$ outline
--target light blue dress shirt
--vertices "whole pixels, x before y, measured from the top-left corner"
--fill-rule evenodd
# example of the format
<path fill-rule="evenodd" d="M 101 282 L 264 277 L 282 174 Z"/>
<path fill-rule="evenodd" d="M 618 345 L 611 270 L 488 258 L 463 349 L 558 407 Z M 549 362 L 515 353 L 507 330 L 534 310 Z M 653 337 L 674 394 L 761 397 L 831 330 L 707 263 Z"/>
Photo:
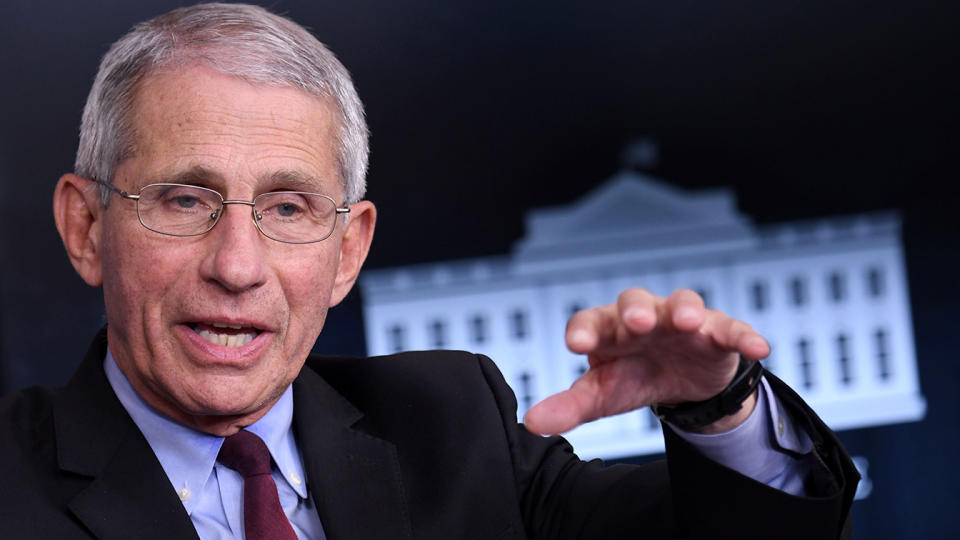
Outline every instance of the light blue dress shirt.
<path fill-rule="evenodd" d="M 117 396 L 153 450 L 201 538 L 205 540 L 244 538 L 242 478 L 238 473 L 216 461 L 223 438 L 196 431 L 176 422 L 152 408 L 138 395 L 119 368 L 108 350 L 104 363 L 106 375 Z M 277 485 L 280 502 L 299 539 L 325 539 L 323 528 L 308 492 L 307 479 L 291 427 L 293 411 L 292 385 L 274 406 L 257 422 L 246 428 L 264 440 L 273 460 L 273 477 Z"/>
<path fill-rule="evenodd" d="M 689 442 L 707 457 L 759 482 L 794 495 L 804 495 L 803 482 L 815 461 L 796 456 L 810 454 L 814 445 L 806 432 L 798 428 L 786 412 L 770 387 L 766 379 L 762 377 L 754 411 L 743 423 L 729 431 L 717 434 L 700 434 L 687 432 L 668 424 L 679 436 Z"/>
<path fill-rule="evenodd" d="M 149 443 L 202 539 L 244 539 L 242 496 L 242 479 L 239 474 L 216 461 L 223 438 L 196 431 L 176 422 L 155 410 L 140 398 L 118 367 L 108 349 L 104 364 L 106 375 L 117 396 Z M 675 432 L 713 460 L 760 482 L 795 495 L 803 495 L 803 480 L 812 462 L 794 456 L 810 453 L 812 446 L 811 438 L 791 421 L 765 379 L 762 379 L 755 410 L 741 425 L 725 433 L 707 435 L 685 432 L 672 426 Z M 299 539 L 324 539 L 325 535 L 307 488 L 307 480 L 292 429 L 293 399 L 291 385 L 265 416 L 246 429 L 260 436 L 267 445 L 274 462 L 273 477 L 277 485 L 281 504 Z"/>

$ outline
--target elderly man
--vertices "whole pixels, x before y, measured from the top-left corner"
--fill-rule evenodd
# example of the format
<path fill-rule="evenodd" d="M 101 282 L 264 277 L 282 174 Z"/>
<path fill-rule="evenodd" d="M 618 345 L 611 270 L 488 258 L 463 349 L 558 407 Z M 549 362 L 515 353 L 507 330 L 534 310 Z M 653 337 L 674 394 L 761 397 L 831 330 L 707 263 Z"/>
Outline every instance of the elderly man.
<path fill-rule="evenodd" d="M 53 197 L 56 223 L 73 267 L 90 286 L 103 286 L 108 325 L 95 339 L 75 377 L 63 389 L 32 389 L 7 399 L 2 408 L 3 507 L 6 533 L 15 538 L 610 538 L 711 537 L 831 538 L 850 533 L 848 514 L 857 475 L 836 439 L 794 393 L 763 371 L 756 361 L 769 353 L 768 344 L 747 325 L 707 308 L 695 293 L 680 290 L 664 300 L 640 289 L 625 290 L 614 304 L 580 312 L 568 322 L 567 347 L 588 356 L 591 368 L 569 389 L 531 408 L 525 426 L 515 423 L 515 399 L 490 360 L 461 352 L 407 353 L 385 358 L 353 359 L 309 356 L 329 308 L 342 300 L 356 279 L 372 240 L 377 210 L 363 198 L 368 138 L 360 102 L 344 67 L 311 35 L 293 22 L 252 6 L 209 4 L 180 9 L 134 27 L 105 55 L 84 111 L 75 173 L 62 176 Z M 586 421 L 651 405 L 665 420 L 669 464 L 609 468 L 579 461 L 562 438 L 534 435 L 562 433 Z"/>

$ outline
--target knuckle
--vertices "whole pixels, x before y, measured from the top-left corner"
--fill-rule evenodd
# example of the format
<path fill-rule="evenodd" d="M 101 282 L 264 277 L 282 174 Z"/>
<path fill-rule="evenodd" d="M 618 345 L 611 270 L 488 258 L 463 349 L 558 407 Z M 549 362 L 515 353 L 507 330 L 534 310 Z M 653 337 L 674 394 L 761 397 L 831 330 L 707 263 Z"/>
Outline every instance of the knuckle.
<path fill-rule="evenodd" d="M 675 290 L 670 294 L 669 298 L 672 302 L 693 301 L 700 299 L 699 295 L 691 289 L 687 288 L 680 288 Z"/>
<path fill-rule="evenodd" d="M 652 295 L 646 289 L 638 287 L 632 287 L 622 291 L 618 296 L 618 303 L 637 301 L 644 301 L 649 299 Z"/>
<path fill-rule="evenodd" d="M 684 307 L 693 307 L 703 309 L 706 307 L 701 297 L 695 292 L 689 289 L 675 289 L 665 301 L 665 303 L 668 309 L 672 311 Z"/>
<path fill-rule="evenodd" d="M 753 332 L 752 326 L 745 322 L 737 319 L 732 319 L 731 328 L 731 333 L 739 337 Z"/>

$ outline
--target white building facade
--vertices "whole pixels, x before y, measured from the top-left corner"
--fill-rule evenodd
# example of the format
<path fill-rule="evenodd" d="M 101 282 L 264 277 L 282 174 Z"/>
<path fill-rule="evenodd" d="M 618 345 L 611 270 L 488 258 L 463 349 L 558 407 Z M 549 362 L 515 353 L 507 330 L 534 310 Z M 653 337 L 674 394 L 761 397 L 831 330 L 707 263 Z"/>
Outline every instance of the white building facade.
<path fill-rule="evenodd" d="M 684 193 L 638 172 L 624 172 L 570 206 L 533 210 L 527 217 L 527 236 L 517 243 L 511 255 L 369 271 L 361 278 L 368 353 L 372 355 L 417 349 L 462 349 L 484 354 L 495 361 L 518 397 L 520 418 L 530 406 L 552 393 L 568 388 L 587 366 L 584 357 L 567 352 L 563 339 L 567 318 L 578 309 L 614 302 L 620 290 L 640 286 L 662 296 L 680 287 L 699 291 L 709 306 L 749 322 L 771 342 L 772 353 L 765 365 L 802 395 L 834 430 L 919 420 L 926 412 L 917 374 L 909 300 L 898 217 L 890 212 L 757 227 L 737 212 L 734 196 L 726 189 Z M 611 458 L 662 452 L 663 446 L 658 420 L 646 409 L 586 424 L 567 434 L 582 458 Z"/>

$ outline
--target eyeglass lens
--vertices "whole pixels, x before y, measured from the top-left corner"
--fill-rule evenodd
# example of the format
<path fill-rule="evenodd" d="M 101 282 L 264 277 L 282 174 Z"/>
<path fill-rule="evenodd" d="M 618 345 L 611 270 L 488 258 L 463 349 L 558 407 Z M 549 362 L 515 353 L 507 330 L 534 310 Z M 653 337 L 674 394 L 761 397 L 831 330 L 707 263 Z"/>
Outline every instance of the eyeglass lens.
<path fill-rule="evenodd" d="M 179 236 L 199 235 L 208 231 L 217 223 L 224 206 L 222 196 L 217 192 L 203 187 L 174 184 L 151 184 L 141 189 L 138 204 L 139 219 L 145 227 L 160 233 Z M 318 194 L 298 192 L 268 192 L 260 195 L 254 199 L 254 220 L 265 235 L 279 241 L 299 243 L 319 241 L 329 236 L 335 227 L 337 215 L 335 202 L 328 197 Z"/>

